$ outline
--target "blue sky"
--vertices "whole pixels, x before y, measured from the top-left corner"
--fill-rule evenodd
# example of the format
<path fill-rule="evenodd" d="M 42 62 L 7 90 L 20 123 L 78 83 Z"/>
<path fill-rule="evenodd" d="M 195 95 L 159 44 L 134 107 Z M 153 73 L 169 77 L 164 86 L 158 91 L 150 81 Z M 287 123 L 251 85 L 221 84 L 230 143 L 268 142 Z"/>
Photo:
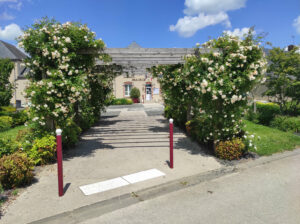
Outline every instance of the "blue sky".
<path fill-rule="evenodd" d="M 108 47 L 126 47 L 134 40 L 143 47 L 193 47 L 197 43 L 203 43 L 211 37 L 218 37 L 225 30 L 235 35 L 240 35 L 253 25 L 257 33 L 266 32 L 268 34 L 265 40 L 272 42 L 274 46 L 284 47 L 291 43 L 300 44 L 300 0 L 183 0 L 0 0 L 0 39 L 15 44 L 14 37 L 22 32 L 21 30 L 32 24 L 35 20 L 45 16 L 52 17 L 61 22 L 72 21 L 80 21 L 87 24 L 97 34 L 97 38 L 102 38 Z"/>

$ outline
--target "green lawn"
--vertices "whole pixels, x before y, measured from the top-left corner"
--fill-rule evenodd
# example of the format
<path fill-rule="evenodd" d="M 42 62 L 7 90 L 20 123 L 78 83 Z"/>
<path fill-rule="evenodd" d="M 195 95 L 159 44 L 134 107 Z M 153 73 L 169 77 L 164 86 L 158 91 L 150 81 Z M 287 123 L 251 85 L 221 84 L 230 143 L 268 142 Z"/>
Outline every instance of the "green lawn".
<path fill-rule="evenodd" d="M 8 138 L 15 139 L 19 131 L 19 130 L 23 130 L 29 128 L 23 125 L 20 126 L 18 126 L 14 128 L 10 129 L 6 131 L 0 132 L 0 138 Z"/>
<path fill-rule="evenodd" d="M 300 147 L 300 136 L 297 136 L 291 133 L 285 132 L 280 131 L 280 130 L 253 123 L 249 121 L 245 120 L 244 122 L 246 126 L 245 130 L 249 132 L 249 134 L 253 134 L 256 136 L 253 142 L 257 147 L 257 151 L 253 151 L 260 155 L 270 155 L 277 152 L 282 152 L 282 151 L 295 149 L 296 147 Z M 260 136 L 260 138 L 257 137 Z"/>

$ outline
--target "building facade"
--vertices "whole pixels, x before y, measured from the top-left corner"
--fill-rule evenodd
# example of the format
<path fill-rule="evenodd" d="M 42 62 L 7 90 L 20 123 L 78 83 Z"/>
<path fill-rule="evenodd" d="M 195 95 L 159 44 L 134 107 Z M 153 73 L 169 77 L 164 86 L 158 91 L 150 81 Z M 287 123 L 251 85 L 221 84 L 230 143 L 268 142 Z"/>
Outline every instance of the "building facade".
<path fill-rule="evenodd" d="M 25 76 L 28 71 L 28 69 L 22 65 L 22 62 L 27 56 L 21 51 L 14 46 L 10 44 L 0 40 L 0 58 L 9 58 L 14 64 L 14 68 L 10 76 L 9 81 L 14 84 L 15 90 L 14 88 L 13 96 L 11 100 L 11 104 L 16 105 L 14 106 L 20 107 L 27 104 L 27 100 L 24 96 L 24 91 L 27 85 L 28 85 L 28 81 L 25 77 Z"/>
<path fill-rule="evenodd" d="M 133 41 L 127 48 L 108 48 L 104 51 L 112 57 L 112 63 L 118 64 L 123 66 L 123 74 L 115 78 L 113 85 L 113 93 L 116 98 L 130 98 L 130 90 L 134 87 L 138 88 L 141 94 L 140 101 L 145 103 L 162 102 L 162 92 L 157 78 L 153 78 L 151 74 L 147 70 L 147 68 L 151 68 L 152 66 L 159 65 L 178 64 L 183 62 L 183 57 L 188 54 L 194 54 L 194 48 L 143 48 Z"/>

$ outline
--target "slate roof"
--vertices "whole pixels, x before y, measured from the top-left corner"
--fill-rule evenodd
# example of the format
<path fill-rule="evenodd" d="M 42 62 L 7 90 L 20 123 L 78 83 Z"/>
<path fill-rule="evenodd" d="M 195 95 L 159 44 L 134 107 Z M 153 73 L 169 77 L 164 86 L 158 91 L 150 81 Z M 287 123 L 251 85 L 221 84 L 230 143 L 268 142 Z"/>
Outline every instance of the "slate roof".
<path fill-rule="evenodd" d="M 27 56 L 21 51 L 14 46 L 10 44 L 0 40 L 0 58 L 8 58 L 12 60 L 22 60 L 26 58 Z"/>

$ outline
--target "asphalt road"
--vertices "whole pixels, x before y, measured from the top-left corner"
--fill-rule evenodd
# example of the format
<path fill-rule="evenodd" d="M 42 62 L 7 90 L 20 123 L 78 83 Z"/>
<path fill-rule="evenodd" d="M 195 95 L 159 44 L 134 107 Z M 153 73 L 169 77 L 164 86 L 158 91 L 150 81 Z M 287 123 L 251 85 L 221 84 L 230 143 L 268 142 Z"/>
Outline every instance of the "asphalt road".
<path fill-rule="evenodd" d="M 249 223 L 296 224 L 300 223 L 300 155 L 298 154 L 253 167 L 249 167 L 228 175 L 171 193 L 149 200 L 138 203 L 122 209 L 117 210 L 89 220 L 82 222 L 86 224 L 111 223 L 125 224 L 144 223 L 205 223 L 222 224 Z"/>

